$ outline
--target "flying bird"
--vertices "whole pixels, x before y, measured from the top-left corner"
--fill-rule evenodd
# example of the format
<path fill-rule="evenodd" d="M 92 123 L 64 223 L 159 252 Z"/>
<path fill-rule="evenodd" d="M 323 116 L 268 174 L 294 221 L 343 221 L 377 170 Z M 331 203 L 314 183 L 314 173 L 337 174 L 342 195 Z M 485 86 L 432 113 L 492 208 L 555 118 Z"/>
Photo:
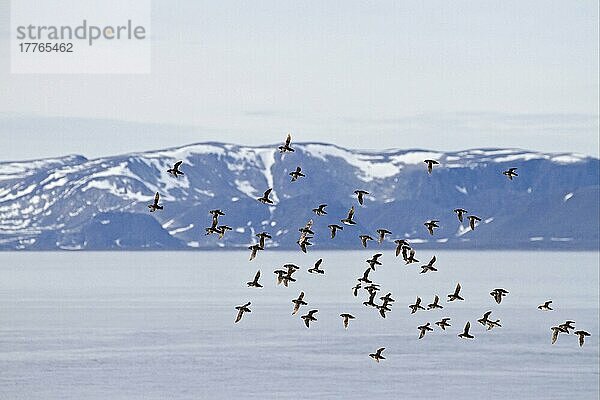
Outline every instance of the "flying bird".
<path fill-rule="evenodd" d="M 490 292 L 490 295 L 493 297 L 497 304 L 500 304 L 502 300 L 502 298 L 506 296 L 509 292 L 504 289 L 500 288 L 496 288 Z"/>
<path fill-rule="evenodd" d="M 444 318 L 441 320 L 434 323 L 439 326 L 442 330 L 443 330 L 447 329 L 445 328 L 451 326 L 451 324 L 447 322 L 450 321 L 450 318 Z"/>
<path fill-rule="evenodd" d="M 575 325 L 575 321 L 571 321 L 569 320 L 564 323 L 558 326 L 566 330 L 566 333 L 570 333 L 569 330 L 570 329 L 574 330 L 575 328 L 574 323 Z"/>
<path fill-rule="evenodd" d="M 172 175 L 176 178 L 179 176 L 177 175 L 184 175 L 184 174 L 179 168 L 181 165 L 183 161 L 177 161 L 172 168 L 167 169 L 167 172 Z"/>
<path fill-rule="evenodd" d="M 307 305 L 308 303 L 303 300 L 305 294 L 304 294 L 303 290 L 299 295 L 297 299 L 293 299 L 292 302 L 294 305 L 293 312 L 292 310 L 292 315 L 295 315 L 299 310 L 300 306 Z"/>
<path fill-rule="evenodd" d="M 481 325 L 485 326 L 488 324 L 489 320 L 489 316 L 491 315 L 492 311 L 488 311 L 484 313 L 483 317 L 477 320 Z"/>
<path fill-rule="evenodd" d="M 354 319 L 356 318 L 352 315 L 347 313 L 343 313 L 339 316 L 342 317 L 344 328 L 347 329 L 348 327 L 349 321 L 350 319 Z"/>
<path fill-rule="evenodd" d="M 365 204 L 364 203 L 364 196 L 370 194 L 369 192 L 362 190 L 355 190 L 354 193 L 355 194 L 357 195 L 358 203 L 361 205 Z"/>
<path fill-rule="evenodd" d="M 424 223 L 424 226 L 426 226 L 428 230 L 430 235 L 432 235 L 434 234 L 434 230 L 435 228 L 439 228 L 439 226 L 437 223 L 440 221 L 436 220 L 431 220 Z"/>
<path fill-rule="evenodd" d="M 433 331 L 433 328 L 430 327 L 430 323 L 428 322 L 424 325 L 422 325 L 417 328 L 420 332 L 419 337 L 419 339 L 422 339 L 425 335 L 427 331 Z"/>
<path fill-rule="evenodd" d="M 378 364 L 380 360 L 384 360 L 385 358 L 386 357 L 382 356 L 382 352 L 386 349 L 383 347 L 378 349 L 376 349 L 378 350 L 374 353 L 369 354 L 370 357 L 374 359 Z"/>
<path fill-rule="evenodd" d="M 551 344 L 555 344 L 558 338 L 559 333 L 569 333 L 567 329 L 563 327 L 559 326 L 553 326 L 555 327 L 551 327 L 552 333 L 551 340 Z"/>
<path fill-rule="evenodd" d="M 293 170 L 291 173 L 288 174 L 293 178 L 291 178 L 291 182 L 292 182 L 296 181 L 299 177 L 305 177 L 305 173 L 304 175 L 301 171 L 301 167 L 299 165 L 294 172 Z"/>
<path fill-rule="evenodd" d="M 308 272 L 311 273 L 323 274 L 326 272 L 322 269 L 320 269 L 320 265 L 321 265 L 323 260 L 322 258 L 318 260 L 317 260 L 313 267 L 313 268 L 308 269 Z"/>
<path fill-rule="evenodd" d="M 393 233 L 392 232 L 386 229 L 385 229 L 379 228 L 381 229 L 377 229 L 378 237 L 378 241 L 381 245 L 385 239 L 385 235 L 389 234 Z"/>
<path fill-rule="evenodd" d="M 437 295 L 435 295 L 434 300 L 433 302 L 427 305 L 427 310 L 437 309 L 441 309 L 444 307 L 439 304 L 439 296 Z"/>
<path fill-rule="evenodd" d="M 478 217 L 473 215 L 469 215 L 467 218 L 469 219 L 469 223 L 471 230 L 474 230 L 477 222 L 481 221 L 481 218 Z"/>
<path fill-rule="evenodd" d="M 294 152 L 295 150 L 290 146 L 291 140 L 291 134 L 288 134 L 285 141 L 284 145 L 278 147 L 280 153 L 290 152 Z"/>
<path fill-rule="evenodd" d="M 421 305 L 421 298 L 417 296 L 415 304 L 409 305 L 409 307 L 411 310 L 411 314 L 412 314 L 416 313 L 420 308 L 420 310 L 424 310 L 426 309 L 422 306 Z"/>
<path fill-rule="evenodd" d="M 406 258 L 406 263 L 407 265 L 413 263 L 418 262 L 420 261 L 415 258 L 415 251 L 414 249 L 405 247 L 406 250 L 407 248 L 408 254 Z"/>
<path fill-rule="evenodd" d="M 356 223 L 353 219 L 354 211 L 354 207 L 353 205 L 349 211 L 348 210 L 348 214 L 347 218 L 341 220 L 341 222 L 347 225 L 355 225 Z"/>
<path fill-rule="evenodd" d="M 590 336 L 590 333 L 587 332 L 582 330 L 578 330 L 573 333 L 579 337 L 579 346 L 582 347 L 584 343 L 584 339 L 586 336 Z"/>
<path fill-rule="evenodd" d="M 249 304 L 250 306 L 251 302 L 248 302 L 243 305 L 237 306 L 236 305 L 235 309 L 238 310 L 237 316 L 235 322 L 235 323 L 239 322 L 242 318 L 244 313 L 248 312 L 248 313 L 252 311 L 249 308 Z"/>
<path fill-rule="evenodd" d="M 446 301 L 451 302 L 457 300 L 465 300 L 460 295 L 461 286 L 460 283 L 458 283 L 455 289 L 454 293 L 448 295 L 448 300 Z"/>
<path fill-rule="evenodd" d="M 318 216 L 322 216 L 327 214 L 326 210 L 325 212 L 325 207 L 327 207 L 327 204 L 321 204 L 316 208 L 312 209 L 313 212 Z"/>
<path fill-rule="evenodd" d="M 396 245 L 395 256 L 398 257 L 402 251 L 403 248 L 405 247 L 409 247 L 408 243 L 406 240 L 402 239 L 398 239 L 393 242 L 397 244 Z"/>
<path fill-rule="evenodd" d="M 160 196 L 158 192 L 157 191 L 154 197 L 154 200 L 152 204 L 148 205 L 148 207 L 150 210 L 150 212 L 154 212 L 157 210 L 163 210 L 164 207 L 163 206 L 158 204 Z"/>
<path fill-rule="evenodd" d="M 425 273 L 429 271 L 433 272 L 437 271 L 437 267 L 436 269 L 433 265 L 436 261 L 436 256 L 433 256 L 432 258 L 427 265 L 423 265 L 421 266 L 422 270 L 421 273 Z"/>
<path fill-rule="evenodd" d="M 469 334 L 470 327 L 470 323 L 468 320 L 465 325 L 464 330 L 461 334 L 458 334 L 458 337 L 466 339 L 473 339 L 474 337 L 473 335 Z"/>
<path fill-rule="evenodd" d="M 308 312 L 309 313 L 300 317 L 303 319 L 306 326 L 308 329 L 310 326 L 310 322 L 313 321 L 317 321 L 317 318 L 313 315 L 319 311 L 315 309 L 316 310 L 311 310 Z"/>
<path fill-rule="evenodd" d="M 255 236 L 259 238 L 259 244 L 258 244 L 262 251 L 265 247 L 265 240 L 267 239 L 271 239 L 272 237 L 271 235 L 266 232 L 261 232 L 255 235 Z"/>
<path fill-rule="evenodd" d="M 258 252 L 259 251 L 264 249 L 258 245 L 260 244 L 254 244 L 250 246 L 247 248 L 251 250 L 251 254 L 249 260 L 250 261 L 252 261 L 256 256 Z"/>
<path fill-rule="evenodd" d="M 515 171 L 518 169 L 516 168 L 510 168 L 507 170 L 502 172 L 503 175 L 508 176 L 506 177 L 510 180 L 513 180 L 513 177 L 519 176 L 518 175 Z"/>
<path fill-rule="evenodd" d="M 463 215 L 467 213 L 467 210 L 460 208 L 458 208 L 453 210 L 457 215 L 458 220 L 462 223 L 463 221 Z"/>
<path fill-rule="evenodd" d="M 427 170 L 428 174 L 431 174 L 432 172 L 433 165 L 438 165 L 439 163 L 439 162 L 435 160 L 428 159 L 423 161 L 427 164 Z"/>
<path fill-rule="evenodd" d="M 552 304 L 552 301 L 550 300 L 548 301 L 547 301 L 537 307 L 540 310 L 545 311 L 549 311 L 554 309 L 549 305 Z"/>
<path fill-rule="evenodd" d="M 260 270 L 258 270 L 252 282 L 247 282 L 247 286 L 250 287 L 262 288 L 263 286 L 259 283 L 260 273 L 261 275 Z"/>
<path fill-rule="evenodd" d="M 335 224 L 334 224 L 327 225 L 331 232 L 331 239 L 334 239 L 338 230 L 343 230 L 343 227 L 339 225 Z"/>
<path fill-rule="evenodd" d="M 257 199 L 260 202 L 264 204 L 274 204 L 272 200 L 269 197 L 270 194 L 272 190 L 272 188 L 268 188 L 264 193 L 263 196 Z"/>
<path fill-rule="evenodd" d="M 367 277 L 372 269 L 370 267 L 366 269 L 363 275 L 363 277 L 358 279 L 359 282 L 363 282 L 369 284 L 373 282 Z"/>
<path fill-rule="evenodd" d="M 374 240 L 371 236 L 367 235 L 360 235 L 359 237 L 364 248 L 367 248 L 367 241 L 372 240 L 370 241 Z"/>
<path fill-rule="evenodd" d="M 378 254 L 374 254 L 371 259 L 366 260 L 372 270 L 375 270 L 375 265 L 382 265 L 382 264 L 379 260 L 379 259 L 382 255 L 382 253 L 376 253 Z"/>

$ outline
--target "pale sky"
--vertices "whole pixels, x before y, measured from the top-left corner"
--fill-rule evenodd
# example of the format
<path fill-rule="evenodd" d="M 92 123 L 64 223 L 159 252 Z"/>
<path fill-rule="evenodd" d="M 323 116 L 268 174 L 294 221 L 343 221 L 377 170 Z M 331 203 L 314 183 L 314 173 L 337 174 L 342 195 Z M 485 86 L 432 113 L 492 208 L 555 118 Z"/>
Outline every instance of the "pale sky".
<path fill-rule="evenodd" d="M 221 141 L 252 145 L 281 142 L 289 130 L 296 140 L 330 142 L 346 147 L 367 149 L 414 148 L 453 150 L 479 147 L 516 147 L 555 152 L 570 151 L 598 156 L 598 56 L 598 1 L 348 1 L 237 1 L 153 0 L 151 75 L 10 75 L 9 44 L 9 0 L 0 0 L 0 160 L 15 160 L 77 153 L 90 157 L 174 146 L 203 141 Z"/>

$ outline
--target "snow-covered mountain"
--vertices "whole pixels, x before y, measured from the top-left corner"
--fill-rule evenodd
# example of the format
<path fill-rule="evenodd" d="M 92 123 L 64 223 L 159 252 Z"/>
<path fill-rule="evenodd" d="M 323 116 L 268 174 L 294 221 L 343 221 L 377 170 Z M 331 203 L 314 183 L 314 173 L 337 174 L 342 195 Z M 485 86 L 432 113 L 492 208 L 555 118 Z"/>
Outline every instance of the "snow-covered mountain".
<path fill-rule="evenodd" d="M 52 250 L 57 249 L 179 249 L 244 248 L 255 240 L 255 232 L 266 231 L 274 236 L 268 247 L 295 248 L 299 228 L 313 217 L 316 236 L 313 248 L 359 248 L 358 234 L 374 234 L 377 227 L 392 230 L 388 245 L 396 238 L 407 238 L 421 246 L 437 246 L 449 248 L 514 248 L 597 249 L 599 241 L 600 160 L 571 153 L 548 154 L 514 149 L 479 149 L 445 153 L 423 150 L 356 151 L 321 143 L 294 144 L 296 151 L 281 156 L 275 146 L 249 147 L 218 143 L 204 143 L 175 148 L 89 160 L 81 156 L 18 162 L 0 162 L 0 249 Z M 204 228 L 210 224 L 209 209 L 220 208 L 227 214 L 219 221 L 234 228 L 220 240 L 214 235 L 205 236 Z M 356 226 L 346 228 L 332 241 L 326 226 L 342 219 L 353 204 L 356 208 Z M 459 206 L 484 219 L 474 232 L 459 222 L 452 210 Z M 149 214 L 147 206 L 158 190 L 165 210 Z M 184 176 L 176 179 L 165 172 L 177 160 L 183 160 Z M 429 219 L 439 219 L 441 227 L 433 237 L 429 235 L 422 223 Z M 270 186 L 275 206 L 268 207 L 255 200 Z M 307 176 L 292 184 L 287 174 L 300 165 Z M 358 206 L 353 192 L 357 189 L 369 190 L 364 206 Z M 519 177 L 510 182 L 501 172 L 510 167 L 518 167 Z M 317 218 L 310 209 L 326 202 L 328 215 Z M 429 176 L 423 159 L 437 159 L 440 163 Z"/>

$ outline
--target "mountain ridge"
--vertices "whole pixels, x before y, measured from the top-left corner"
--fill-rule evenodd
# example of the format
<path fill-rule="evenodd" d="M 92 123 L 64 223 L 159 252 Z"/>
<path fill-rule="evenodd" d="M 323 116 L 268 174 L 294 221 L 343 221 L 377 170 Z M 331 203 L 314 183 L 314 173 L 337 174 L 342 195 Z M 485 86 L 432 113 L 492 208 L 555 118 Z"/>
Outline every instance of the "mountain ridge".
<path fill-rule="evenodd" d="M 421 247 L 469 248 L 558 249 L 589 250 L 598 248 L 598 226 L 588 222 L 598 220 L 599 159 L 570 152 L 549 153 L 516 149 L 487 148 L 445 152 L 420 149 L 357 150 L 320 142 L 292 143 L 296 151 L 282 156 L 275 145 L 246 146 L 210 141 L 164 149 L 88 159 L 80 154 L 37 160 L 0 162 L 0 250 L 125 250 L 245 248 L 253 242 L 255 233 L 266 230 L 273 234 L 273 241 L 266 243 L 271 248 L 296 249 L 297 231 L 310 217 L 315 220 L 315 249 L 360 249 L 359 234 L 372 234 L 379 227 L 389 228 L 394 234 L 388 239 L 404 238 Z M 204 234 L 204 227 L 211 225 L 208 210 L 220 207 L 228 214 L 220 220 L 233 228 L 222 240 Z M 335 240 L 331 240 L 326 225 L 344 217 L 351 205 L 357 206 L 356 218 L 359 224 L 341 231 Z M 483 218 L 481 225 L 472 233 L 461 226 L 452 211 L 455 207 L 463 207 Z M 277 207 L 267 207 L 255 201 L 267 187 L 272 187 Z M 157 190 L 166 210 L 150 214 L 146 207 Z M 169 176 L 165 170 L 177 160 L 183 160 L 182 169 L 186 175 L 178 179 Z M 442 227 L 432 238 L 421 224 L 432 218 L 440 219 Z M 365 207 L 358 207 L 353 191 L 360 188 L 370 191 Z M 308 176 L 291 184 L 288 175 L 298 164 Z M 435 158 L 441 162 L 429 177 L 423 162 L 424 158 Z M 509 182 L 500 172 L 508 167 L 517 167 L 520 176 Z M 309 211 L 321 203 L 328 203 L 328 216 L 318 217 Z"/>

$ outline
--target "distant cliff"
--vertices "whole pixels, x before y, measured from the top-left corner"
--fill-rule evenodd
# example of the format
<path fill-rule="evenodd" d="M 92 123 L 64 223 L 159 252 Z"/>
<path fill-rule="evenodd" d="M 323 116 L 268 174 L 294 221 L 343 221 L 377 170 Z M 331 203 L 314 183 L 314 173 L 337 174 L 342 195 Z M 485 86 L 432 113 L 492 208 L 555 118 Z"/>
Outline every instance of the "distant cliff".
<path fill-rule="evenodd" d="M 77 156 L 32 161 L 0 163 L 0 250 L 53 250 L 57 249 L 108 250 L 244 248 L 254 241 L 254 234 L 265 230 L 274 236 L 266 245 L 285 249 L 297 247 L 298 229 L 313 217 L 315 234 L 313 249 L 360 248 L 359 234 L 374 234 L 381 226 L 392 231 L 388 245 L 396 238 L 407 238 L 417 247 L 539 249 L 599 249 L 600 161 L 595 158 L 563 153 L 549 154 L 511 149 L 479 149 L 445 153 L 423 150 L 391 150 L 372 152 L 350 150 L 327 144 L 314 143 L 294 144 L 296 151 L 281 156 L 275 147 L 248 147 L 217 143 L 205 143 L 157 151 L 129 154 L 92 160 Z M 204 228 L 211 224 L 208 210 L 219 207 L 227 214 L 219 221 L 234 228 L 219 241 L 215 235 L 205 236 Z M 341 230 L 333 241 L 326 226 L 344 217 L 351 205 L 355 205 L 357 225 Z M 459 223 L 452 210 L 459 206 L 483 219 L 474 232 Z M 164 210 L 149 214 L 147 207 L 156 191 L 160 192 Z M 182 160 L 185 176 L 175 179 L 165 171 L 177 160 Z M 269 207 L 255 201 L 269 186 L 276 206 Z M 439 219 L 441 228 L 431 237 L 422 223 L 429 219 Z M 287 174 L 300 165 L 307 176 L 292 184 Z M 369 190 L 364 206 L 358 206 L 353 192 L 357 189 Z M 519 177 L 510 182 L 501 172 L 510 167 L 518 167 Z M 318 218 L 310 210 L 323 202 L 327 204 L 327 215 Z M 423 161 L 432 157 L 440 162 L 429 176 Z"/>

